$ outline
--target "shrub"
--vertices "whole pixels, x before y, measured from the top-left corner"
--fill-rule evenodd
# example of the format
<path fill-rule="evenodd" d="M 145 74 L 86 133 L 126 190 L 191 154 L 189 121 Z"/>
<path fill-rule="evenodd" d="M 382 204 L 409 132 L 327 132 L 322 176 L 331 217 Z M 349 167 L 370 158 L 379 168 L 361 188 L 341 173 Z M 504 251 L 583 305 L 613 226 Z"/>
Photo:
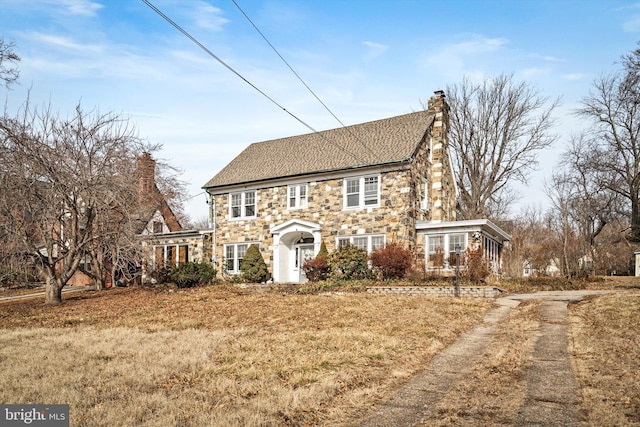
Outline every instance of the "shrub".
<path fill-rule="evenodd" d="M 373 252 L 370 256 L 372 266 L 381 273 L 383 280 L 396 279 L 401 279 L 405 277 L 412 264 L 413 257 L 411 251 L 394 242 L 389 244 L 384 247 Z"/>
<path fill-rule="evenodd" d="M 321 281 L 326 280 L 329 275 L 330 267 L 328 263 L 327 256 L 321 256 L 319 255 L 314 258 L 306 261 L 303 265 L 302 268 L 308 280 L 312 282 L 317 282 Z"/>
<path fill-rule="evenodd" d="M 180 288 L 186 288 L 216 282 L 216 277 L 217 271 L 211 264 L 204 262 L 192 262 L 183 264 L 173 269 L 170 273 L 171 280 Z"/>
<path fill-rule="evenodd" d="M 245 280 L 252 283 L 259 283 L 266 282 L 270 277 L 266 264 L 261 254 L 257 245 L 253 244 L 249 246 L 240 266 L 240 269 Z"/>
<path fill-rule="evenodd" d="M 348 243 L 340 248 L 328 256 L 328 261 L 331 271 L 330 275 L 332 279 L 337 280 L 365 279 L 371 277 L 371 271 L 368 265 L 367 252 L 355 246 Z"/>
<path fill-rule="evenodd" d="M 316 257 L 323 257 L 328 258 L 329 254 L 325 244 L 323 240 L 321 243 L 321 245 L 318 254 L 317 253 Z"/>
<path fill-rule="evenodd" d="M 491 274 L 491 266 L 489 261 L 484 257 L 482 245 L 475 250 L 468 248 L 466 256 L 467 260 L 466 264 L 466 268 L 461 271 L 463 277 L 474 283 L 484 282 L 487 277 Z"/>
<path fill-rule="evenodd" d="M 171 271 L 168 267 L 161 267 L 151 270 L 148 274 L 151 280 L 151 284 L 158 284 L 167 283 L 171 281 L 170 275 Z"/>
<path fill-rule="evenodd" d="M 308 280 L 312 282 L 319 282 L 327 279 L 329 275 L 330 269 L 328 262 L 328 252 L 325 243 L 322 242 L 318 253 L 314 259 L 306 260 L 302 267 L 302 268 Z"/>

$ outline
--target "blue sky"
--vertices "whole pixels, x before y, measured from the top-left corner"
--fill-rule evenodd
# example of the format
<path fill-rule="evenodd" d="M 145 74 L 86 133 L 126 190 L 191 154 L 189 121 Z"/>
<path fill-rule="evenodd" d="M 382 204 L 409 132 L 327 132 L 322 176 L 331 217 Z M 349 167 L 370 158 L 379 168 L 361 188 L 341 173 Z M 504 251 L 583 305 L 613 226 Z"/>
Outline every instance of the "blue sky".
<path fill-rule="evenodd" d="M 594 79 L 604 72 L 613 71 L 621 55 L 635 49 L 640 38 L 640 2 L 609 0 L 504 1 L 300 0 L 235 0 L 296 71 L 342 122 L 348 125 L 417 111 L 434 92 L 466 77 L 479 81 L 485 76 L 508 73 L 535 86 L 545 97 L 562 97 L 562 106 L 557 112 L 559 143 L 540 156 L 540 171 L 532 175 L 522 203 L 545 204 L 542 184 L 571 133 L 577 133 L 586 126 L 571 113 L 588 93 Z M 0 0 L 0 36 L 17 44 L 16 52 L 22 57 L 20 82 L 9 92 L 0 87 L 0 96 L 11 112 L 15 112 L 29 94 L 35 104 L 49 103 L 64 116 L 80 101 L 84 108 L 116 112 L 129 118 L 144 139 L 164 145 L 159 156 L 182 169 L 192 199 L 186 204 L 187 213 L 195 219 L 205 217 L 207 209 L 200 187 L 251 142 L 308 133 L 308 129 L 273 104 L 209 56 L 139 0 Z M 206 47 L 292 113 L 319 131 L 341 126 L 299 82 L 230 0 L 152 0 L 153 4 L 198 39 Z"/>

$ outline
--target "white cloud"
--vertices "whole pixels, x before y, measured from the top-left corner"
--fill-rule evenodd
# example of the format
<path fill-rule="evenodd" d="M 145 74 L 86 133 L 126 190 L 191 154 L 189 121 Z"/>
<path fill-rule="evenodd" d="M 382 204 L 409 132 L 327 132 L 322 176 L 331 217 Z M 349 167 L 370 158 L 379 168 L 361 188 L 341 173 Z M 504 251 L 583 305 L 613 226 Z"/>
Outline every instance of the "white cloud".
<path fill-rule="evenodd" d="M 576 80 L 581 80 L 588 76 L 586 75 L 588 74 L 580 73 L 570 73 L 562 76 L 563 79 L 575 81 Z"/>
<path fill-rule="evenodd" d="M 363 44 L 367 46 L 368 50 L 364 57 L 365 60 L 370 60 L 374 59 L 378 57 L 388 50 L 388 46 L 382 44 L 376 43 L 369 41 L 364 41 Z"/>
<path fill-rule="evenodd" d="M 551 74 L 551 69 L 549 68 L 545 68 L 529 67 L 531 68 L 526 68 L 519 72 L 526 79 L 532 78 L 538 76 L 547 75 Z"/>
<path fill-rule="evenodd" d="M 222 31 L 224 25 L 230 21 L 222 16 L 223 13 L 221 9 L 211 5 L 203 1 L 195 1 L 190 4 L 183 7 L 190 11 L 189 16 L 195 23 L 199 27 L 208 30 L 216 32 Z"/>
<path fill-rule="evenodd" d="M 53 0 L 48 3 L 61 6 L 64 8 L 63 12 L 68 15 L 89 16 L 95 16 L 97 11 L 105 7 L 103 5 L 93 1 L 87 0 Z"/>
<path fill-rule="evenodd" d="M 22 7 L 22 8 L 40 11 L 46 8 L 48 13 L 62 15 L 91 17 L 96 16 L 97 11 L 105 7 L 105 6 L 97 2 L 89 0 L 32 0 L 28 1 L 18 0 L 9 0 L 8 3 L 11 3 L 12 8 Z"/>
<path fill-rule="evenodd" d="M 25 33 L 25 38 L 31 39 L 31 40 L 49 45 L 61 48 L 74 50 L 84 52 L 100 52 L 104 49 L 101 46 L 93 44 L 84 44 L 75 42 L 72 38 L 50 34 L 46 34 L 38 32 Z"/>
<path fill-rule="evenodd" d="M 538 59 L 549 62 L 565 62 L 566 60 L 564 59 L 549 55 L 533 54 L 529 56 L 532 58 L 537 59 Z"/>
<path fill-rule="evenodd" d="M 508 43 L 508 40 L 503 38 L 490 38 L 476 34 L 471 34 L 467 40 L 454 44 L 448 47 L 459 55 L 470 55 L 483 53 L 494 52 L 498 50 Z"/>
<path fill-rule="evenodd" d="M 503 50 L 504 46 L 510 42 L 506 39 L 502 38 L 491 38 L 476 34 L 466 34 L 457 37 L 463 39 L 457 42 L 449 44 L 442 44 L 439 49 L 432 53 L 430 52 L 424 56 L 419 65 L 426 70 L 434 70 L 450 79 L 456 79 L 464 75 L 482 75 L 485 73 L 481 69 L 480 63 L 484 63 L 488 54 L 496 54 Z"/>

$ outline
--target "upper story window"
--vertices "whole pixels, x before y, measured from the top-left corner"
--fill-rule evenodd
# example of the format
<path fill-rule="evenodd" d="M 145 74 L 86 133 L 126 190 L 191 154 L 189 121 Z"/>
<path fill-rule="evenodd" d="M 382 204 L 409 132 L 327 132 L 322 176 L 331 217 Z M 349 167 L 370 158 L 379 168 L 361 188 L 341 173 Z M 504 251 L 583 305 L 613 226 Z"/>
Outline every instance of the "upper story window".
<path fill-rule="evenodd" d="M 230 218 L 251 218 L 256 216 L 256 191 L 245 191 L 247 192 L 230 193 Z"/>
<path fill-rule="evenodd" d="M 159 234 L 163 232 L 163 225 L 162 221 L 153 221 L 152 226 L 152 232 L 155 234 Z"/>
<path fill-rule="evenodd" d="M 300 185 L 290 185 L 288 188 L 288 208 L 293 209 L 306 208 L 308 204 L 307 193 L 307 184 L 302 184 Z"/>
<path fill-rule="evenodd" d="M 344 204 L 345 208 L 356 208 L 375 207 L 379 206 L 380 195 L 379 176 L 369 176 L 365 177 L 348 178 L 344 180 Z"/>

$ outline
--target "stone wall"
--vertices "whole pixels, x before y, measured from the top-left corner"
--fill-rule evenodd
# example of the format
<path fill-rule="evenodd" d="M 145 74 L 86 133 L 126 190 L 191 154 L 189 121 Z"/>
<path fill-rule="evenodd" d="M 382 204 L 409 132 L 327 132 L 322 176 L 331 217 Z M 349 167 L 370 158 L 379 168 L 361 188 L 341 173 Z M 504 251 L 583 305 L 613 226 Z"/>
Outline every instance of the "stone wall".
<path fill-rule="evenodd" d="M 419 296 L 424 295 L 455 297 L 455 288 L 452 286 L 425 286 L 421 287 L 415 286 L 410 286 L 394 287 L 390 286 L 388 287 L 377 287 L 367 288 L 367 293 L 378 294 L 387 294 L 404 295 Z M 492 298 L 499 296 L 505 292 L 496 287 L 469 286 L 460 286 L 460 297 L 469 297 Z"/>

